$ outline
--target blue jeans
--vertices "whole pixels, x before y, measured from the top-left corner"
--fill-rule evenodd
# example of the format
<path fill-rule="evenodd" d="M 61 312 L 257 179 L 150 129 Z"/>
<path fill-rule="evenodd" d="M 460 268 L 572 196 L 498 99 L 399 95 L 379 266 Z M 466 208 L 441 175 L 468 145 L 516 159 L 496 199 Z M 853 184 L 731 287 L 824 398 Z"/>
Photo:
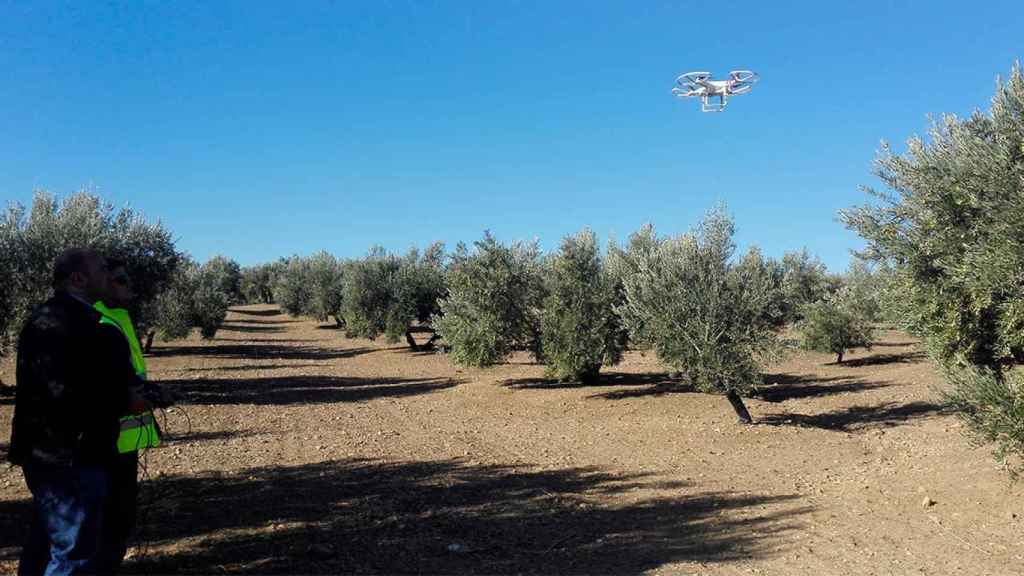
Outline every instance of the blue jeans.
<path fill-rule="evenodd" d="M 110 571 L 104 552 L 103 538 L 104 508 L 108 499 L 111 471 L 98 466 L 59 466 L 30 461 L 23 466 L 26 483 L 33 496 L 34 515 L 27 542 L 21 554 L 18 575 L 42 574 L 49 576 L 106 573 Z"/>

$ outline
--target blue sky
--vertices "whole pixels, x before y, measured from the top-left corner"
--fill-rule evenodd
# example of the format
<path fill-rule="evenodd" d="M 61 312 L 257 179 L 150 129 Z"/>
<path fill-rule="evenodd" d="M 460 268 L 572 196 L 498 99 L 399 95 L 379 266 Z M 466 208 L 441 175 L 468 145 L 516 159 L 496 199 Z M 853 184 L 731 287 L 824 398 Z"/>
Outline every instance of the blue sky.
<path fill-rule="evenodd" d="M 603 239 L 612 234 L 621 241 L 647 221 L 661 233 L 686 232 L 715 202 L 724 201 L 736 220 L 738 245 L 758 244 L 768 256 L 806 247 L 835 271 L 842 271 L 860 240 L 835 220 L 836 210 L 868 200 L 858 186 L 877 184 L 870 167 L 882 138 L 898 146 L 927 127 L 927 115 L 987 109 L 996 79 L 1024 56 L 1024 13 L 1018 0 L 985 2 L 982 10 L 962 2 L 289 2 L 133 2 L 0 2 L 0 200 L 28 203 L 35 188 L 64 195 L 87 186 L 118 206 L 126 204 L 173 229 L 179 247 L 201 259 L 224 253 L 245 265 L 325 249 L 339 256 L 361 256 L 372 243 L 397 251 L 436 240 L 472 242 L 488 228 L 502 241 L 538 238 L 549 251 L 567 234 L 589 225 Z M 754 69 L 763 78 L 750 94 L 733 99 L 724 114 L 702 114 L 696 101 L 678 101 L 669 94 L 676 75 L 705 69 L 721 76 L 736 68 Z"/>

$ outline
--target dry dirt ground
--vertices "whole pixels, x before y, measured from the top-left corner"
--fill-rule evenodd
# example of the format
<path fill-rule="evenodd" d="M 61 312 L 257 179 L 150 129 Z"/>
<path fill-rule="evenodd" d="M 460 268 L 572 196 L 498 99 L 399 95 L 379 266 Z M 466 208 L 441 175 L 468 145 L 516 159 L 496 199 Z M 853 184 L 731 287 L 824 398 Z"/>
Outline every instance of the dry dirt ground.
<path fill-rule="evenodd" d="M 940 381 L 911 339 L 899 333 L 884 333 L 872 351 L 856 351 L 840 366 L 828 355 L 800 353 L 770 370 L 759 395 L 747 403 L 758 424 L 739 426 L 723 397 L 672 390 L 654 358 L 632 352 L 594 387 L 544 382 L 543 369 L 522 355 L 506 365 L 480 370 L 455 369 L 442 353 L 413 353 L 401 346 L 344 338 L 338 331 L 279 314 L 275 307 L 235 308 L 215 341 L 188 340 L 157 344 L 148 360 L 151 377 L 182 395 L 181 410 L 165 414 L 166 445 L 147 454 L 140 530 L 126 570 L 138 574 L 182 573 L 693 574 L 1024 574 L 1024 484 L 1012 484 L 984 449 L 970 448 L 955 417 L 942 413 L 933 391 Z M 0 465 L 0 573 L 13 572 L 30 502 L 19 469 Z M 10 399 L 0 399 L 0 452 L 6 452 L 12 411 Z M 13 380 L 9 362 L 1 377 Z"/>

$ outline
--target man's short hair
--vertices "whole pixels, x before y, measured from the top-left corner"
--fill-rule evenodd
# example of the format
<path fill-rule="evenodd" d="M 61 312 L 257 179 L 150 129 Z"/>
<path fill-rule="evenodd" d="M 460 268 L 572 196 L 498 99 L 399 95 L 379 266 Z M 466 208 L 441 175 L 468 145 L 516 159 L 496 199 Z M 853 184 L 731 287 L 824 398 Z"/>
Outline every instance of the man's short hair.
<path fill-rule="evenodd" d="M 75 247 L 64 250 L 55 260 L 53 274 L 52 285 L 55 289 L 64 287 L 69 280 L 72 274 L 76 272 L 83 273 L 88 273 L 87 264 L 91 256 L 99 256 L 95 249 L 88 248 Z"/>

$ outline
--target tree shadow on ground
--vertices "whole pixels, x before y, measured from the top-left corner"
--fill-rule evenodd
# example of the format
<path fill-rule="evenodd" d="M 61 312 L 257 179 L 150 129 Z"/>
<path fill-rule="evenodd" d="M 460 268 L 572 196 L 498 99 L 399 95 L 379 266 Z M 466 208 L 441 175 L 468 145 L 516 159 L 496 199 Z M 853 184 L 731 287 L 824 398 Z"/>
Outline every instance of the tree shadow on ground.
<path fill-rule="evenodd" d="M 32 511 L 31 499 L 25 498 L 18 500 L 10 500 L 0 501 L 0 561 L 7 562 L 16 562 L 19 556 L 27 534 L 31 519 Z M 13 476 L 24 486 L 23 476 L 19 473 Z"/>
<path fill-rule="evenodd" d="M 628 388 L 593 394 L 587 397 L 595 399 L 618 400 L 652 396 L 657 397 L 670 394 L 689 393 L 694 392 L 694 387 L 680 377 L 666 372 L 654 373 L 624 373 L 611 372 L 600 375 L 605 386 L 629 387 Z"/>
<path fill-rule="evenodd" d="M 272 320 L 240 318 L 236 318 L 234 319 L 225 321 L 224 324 L 240 324 L 256 326 L 272 326 L 284 324 L 298 323 L 300 320 L 290 319 L 278 319 Z"/>
<path fill-rule="evenodd" d="M 501 465 L 474 465 L 458 461 L 380 463 L 363 460 L 345 460 L 288 467 L 251 468 L 237 474 L 161 477 L 146 487 L 157 493 L 147 517 L 160 520 L 141 525 L 139 539 L 149 554 L 126 565 L 128 573 L 231 573 L 640 574 L 677 561 L 716 563 L 772 556 L 789 547 L 789 533 L 800 529 L 799 518 L 811 510 L 787 495 L 777 496 L 691 491 L 683 483 L 656 483 L 646 475 L 613 474 L 593 468 L 534 470 Z M 645 489 L 663 489 L 671 495 L 640 499 L 634 495 Z"/>
<path fill-rule="evenodd" d="M 190 356 L 255 360 L 302 360 L 323 361 L 353 357 L 377 351 L 373 348 L 361 348 L 339 349 L 302 346 L 274 345 L 269 342 L 265 344 L 254 344 L 250 343 L 217 345 L 186 345 L 153 347 L 150 356 L 157 357 Z"/>
<path fill-rule="evenodd" d="M 250 310 L 235 308 L 229 308 L 229 311 L 239 314 L 251 316 L 259 316 L 261 317 L 282 315 L 283 313 L 279 307 L 262 310 Z"/>
<path fill-rule="evenodd" d="M 891 385 L 884 383 L 876 383 L 859 380 L 848 377 L 837 377 L 821 378 L 811 374 L 790 374 L 781 373 L 763 375 L 764 385 L 757 387 L 750 396 L 764 401 L 776 403 L 794 399 L 824 396 L 882 388 Z"/>
<path fill-rule="evenodd" d="M 241 438 L 254 436 L 255 432 L 243 431 L 213 431 L 193 432 L 185 428 L 178 429 L 176 426 L 171 428 L 162 436 L 162 440 L 173 441 L 176 445 Z"/>
<path fill-rule="evenodd" d="M 919 345 L 921 342 L 913 341 L 882 342 L 881 341 L 877 342 L 873 342 L 871 347 L 903 347 Z"/>
<path fill-rule="evenodd" d="M 249 364 L 234 366 L 192 367 L 149 371 L 148 374 L 173 373 L 177 374 L 184 373 L 210 372 L 251 371 L 262 371 L 282 369 L 311 368 L 318 367 L 322 367 L 322 364 L 316 363 L 303 363 L 299 364 Z"/>
<path fill-rule="evenodd" d="M 833 362 L 831 365 L 842 367 L 856 367 L 873 366 L 897 363 L 915 363 L 927 357 L 922 351 L 909 351 L 909 352 L 890 354 L 876 354 L 860 358 L 850 359 L 846 360 L 842 363 L 837 363 Z"/>
<path fill-rule="evenodd" d="M 565 382 L 552 379 L 536 378 L 525 378 L 504 380 L 501 385 L 516 389 L 535 389 L 584 388 L 618 386 L 644 386 L 675 385 L 679 382 L 678 378 L 673 378 L 667 373 L 636 373 L 604 372 L 599 374 L 598 381 L 590 383 Z"/>
<path fill-rule="evenodd" d="M 774 426 L 788 426 L 807 427 L 847 432 L 878 427 L 892 427 L 916 419 L 927 418 L 945 414 L 947 410 L 941 405 L 933 403 L 920 401 L 903 404 L 887 402 L 872 406 L 853 406 L 825 413 L 809 415 L 792 413 L 788 414 L 768 414 L 757 419 L 758 424 Z"/>
<path fill-rule="evenodd" d="M 217 341 L 234 342 L 243 342 L 247 344 L 290 344 L 301 343 L 328 342 L 332 340 L 325 338 L 254 338 L 244 337 L 242 338 L 216 338 Z"/>
<path fill-rule="evenodd" d="M 219 331 L 229 332 L 250 333 L 272 333 L 285 331 L 284 327 L 272 325 L 251 325 L 243 324 L 223 323 Z"/>
<path fill-rule="evenodd" d="M 463 382 L 447 378 L 370 378 L 307 375 L 274 377 L 209 379 L 171 379 L 153 380 L 179 396 L 179 404 L 212 405 L 252 404 L 259 405 L 278 405 L 313 404 L 368 401 L 377 398 L 394 398 L 417 395 L 442 390 L 456 386 Z"/>

